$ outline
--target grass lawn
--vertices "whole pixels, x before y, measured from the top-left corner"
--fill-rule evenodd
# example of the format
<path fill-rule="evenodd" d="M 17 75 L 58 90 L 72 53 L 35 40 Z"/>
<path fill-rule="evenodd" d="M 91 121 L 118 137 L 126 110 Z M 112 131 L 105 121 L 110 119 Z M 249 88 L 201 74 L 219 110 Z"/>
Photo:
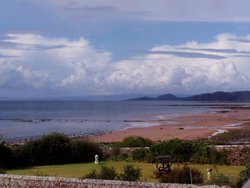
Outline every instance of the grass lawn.
<path fill-rule="evenodd" d="M 149 163 L 140 163 L 132 162 L 118 161 L 120 162 L 114 161 L 104 161 L 99 164 L 101 165 L 96 165 L 93 163 L 70 164 L 61 165 L 57 165 L 39 166 L 28 168 L 22 169 L 8 170 L 7 172 L 8 174 L 29 175 L 41 175 L 52 176 L 73 177 L 78 178 L 82 177 L 94 169 L 99 170 L 102 165 L 108 166 L 112 166 L 118 171 L 116 172 L 120 172 L 125 165 L 130 164 L 134 166 L 140 167 L 142 170 L 142 175 L 141 180 L 144 181 L 152 181 L 157 182 L 157 179 L 152 178 L 152 173 L 154 169 L 154 168 L 153 164 Z M 238 176 L 241 170 L 245 169 L 244 168 L 243 166 L 229 166 L 215 165 L 217 166 L 211 165 L 189 165 L 192 167 L 199 168 L 197 169 L 201 170 L 204 175 L 206 175 L 206 169 L 208 168 L 212 168 L 214 169 L 214 173 L 218 174 L 222 173 L 227 176 L 229 176 L 232 178 L 237 179 Z M 175 164 L 173 167 L 176 166 Z"/>

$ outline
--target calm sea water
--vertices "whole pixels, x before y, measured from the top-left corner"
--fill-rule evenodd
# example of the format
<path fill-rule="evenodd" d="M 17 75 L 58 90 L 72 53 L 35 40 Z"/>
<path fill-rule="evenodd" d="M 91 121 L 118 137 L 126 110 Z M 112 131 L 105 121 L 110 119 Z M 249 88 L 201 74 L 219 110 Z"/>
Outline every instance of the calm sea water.
<path fill-rule="evenodd" d="M 95 134 L 128 128 L 134 126 L 150 126 L 160 124 L 166 117 L 190 113 L 200 113 L 215 110 L 210 107 L 211 104 L 192 102 L 180 102 L 158 101 L 134 101 L 110 102 L 76 101 L 0 101 L 0 135 L 2 139 L 9 140 L 14 140 L 30 138 L 35 138 L 39 136 L 53 132 L 61 132 L 71 136 Z"/>

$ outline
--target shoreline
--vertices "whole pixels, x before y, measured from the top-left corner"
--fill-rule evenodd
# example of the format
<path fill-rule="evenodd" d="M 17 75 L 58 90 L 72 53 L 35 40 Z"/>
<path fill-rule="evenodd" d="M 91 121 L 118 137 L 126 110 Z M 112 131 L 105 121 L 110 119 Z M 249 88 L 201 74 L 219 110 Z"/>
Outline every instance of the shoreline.
<path fill-rule="evenodd" d="M 101 135 L 89 136 L 90 139 L 96 142 L 101 142 L 105 143 L 122 141 L 125 137 L 132 136 L 141 136 L 150 139 L 154 141 L 161 141 L 176 138 L 189 140 L 202 139 L 207 139 L 213 136 L 232 130 L 239 129 L 243 128 L 244 123 L 250 122 L 250 108 L 231 108 L 224 110 L 218 111 L 218 109 L 207 113 L 186 114 L 184 115 L 175 116 L 162 120 L 159 125 L 143 127 L 135 127 L 129 128 L 122 130 L 114 131 L 110 133 L 105 133 Z"/>
<path fill-rule="evenodd" d="M 80 132 L 72 134 L 60 132 L 73 139 L 88 139 L 92 140 L 96 142 L 115 142 L 120 141 L 124 138 L 128 136 L 140 136 L 148 138 L 154 141 L 158 141 L 167 140 L 175 138 L 191 140 L 198 139 L 210 138 L 212 136 L 231 130 L 237 129 L 241 129 L 244 127 L 244 123 L 250 122 L 250 108 L 239 106 L 226 106 L 226 108 L 209 108 L 205 111 L 199 112 L 189 112 L 182 114 L 153 114 L 138 116 L 138 119 L 126 119 L 121 121 L 122 123 L 126 123 L 127 126 L 118 130 L 110 131 L 102 131 L 90 133 L 83 134 Z M 34 136 L 27 138 L 20 138 L 9 140 L 5 140 L 6 142 L 15 143 L 22 143 L 39 138 L 41 136 Z M 112 121 L 104 121 L 109 123 Z M 151 118 L 156 117 L 158 118 Z"/>

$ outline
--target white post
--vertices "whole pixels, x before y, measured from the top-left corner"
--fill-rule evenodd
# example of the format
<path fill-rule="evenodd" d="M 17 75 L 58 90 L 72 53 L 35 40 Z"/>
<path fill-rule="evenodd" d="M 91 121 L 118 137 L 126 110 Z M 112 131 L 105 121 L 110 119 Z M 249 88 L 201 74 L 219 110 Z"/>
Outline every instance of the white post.
<path fill-rule="evenodd" d="M 207 168 L 207 180 L 209 181 L 211 178 L 211 176 L 213 169 L 209 168 L 208 170 Z"/>
<path fill-rule="evenodd" d="M 96 153 L 95 158 L 95 164 L 99 164 L 99 157 Z"/>

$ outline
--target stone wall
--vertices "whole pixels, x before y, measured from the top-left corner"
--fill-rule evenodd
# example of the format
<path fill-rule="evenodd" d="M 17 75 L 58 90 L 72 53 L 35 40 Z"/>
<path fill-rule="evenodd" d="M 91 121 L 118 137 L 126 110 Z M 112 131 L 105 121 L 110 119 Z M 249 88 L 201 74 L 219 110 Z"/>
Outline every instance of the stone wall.
<path fill-rule="evenodd" d="M 189 188 L 220 188 L 217 186 L 198 186 L 194 185 L 174 184 L 164 184 L 160 183 L 142 182 L 117 181 L 107 180 L 98 180 L 86 179 L 82 180 L 74 178 L 51 177 L 39 176 L 27 176 L 11 175 L 7 175 L 1 174 L 0 177 L 0 188 L 56 188 L 134 188 Z"/>

